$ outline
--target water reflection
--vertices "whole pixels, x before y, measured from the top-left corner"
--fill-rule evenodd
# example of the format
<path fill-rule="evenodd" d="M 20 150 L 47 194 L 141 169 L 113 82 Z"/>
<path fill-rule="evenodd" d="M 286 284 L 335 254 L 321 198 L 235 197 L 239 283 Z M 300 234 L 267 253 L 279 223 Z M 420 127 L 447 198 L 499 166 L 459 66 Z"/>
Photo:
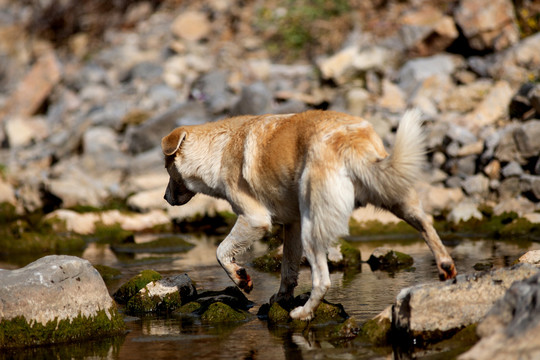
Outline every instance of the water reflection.
<path fill-rule="evenodd" d="M 341 358 L 345 359 L 406 358 L 407 354 L 393 353 L 391 349 L 376 349 L 359 338 L 353 341 L 338 343 L 332 342 L 328 336 L 328 328 L 313 326 L 294 330 L 287 326 L 269 327 L 267 322 L 254 317 L 246 322 L 216 327 L 201 323 L 198 318 L 187 316 L 174 316 L 164 317 L 151 316 L 142 318 L 129 318 L 126 324 L 129 331 L 125 337 L 83 343 L 4 352 L 0 356 L 0 360 L 7 359 L 75 358 L 86 359 L 144 359 L 151 358 L 174 359 L 300 359 Z M 372 251 L 377 247 L 384 246 L 410 254 L 414 259 L 414 270 L 391 273 L 371 270 L 367 264 L 362 264 L 360 271 L 331 273 L 332 285 L 326 297 L 327 301 L 343 304 L 346 311 L 360 323 L 372 318 L 393 302 L 398 292 L 405 287 L 424 282 L 437 282 L 438 276 L 434 260 L 426 245 L 421 240 L 414 238 L 395 240 L 366 240 L 353 238 L 351 243 L 361 251 L 363 260 L 367 260 Z M 122 283 L 142 270 L 151 268 L 165 275 L 169 274 L 188 273 L 199 290 L 220 290 L 232 284 L 215 259 L 215 251 L 222 237 L 194 236 L 189 240 L 196 245 L 189 252 L 159 255 L 146 253 L 130 255 L 114 253 L 107 245 L 90 244 L 81 256 L 96 264 L 102 264 L 119 268 L 122 272 L 122 278 L 107 284 L 111 293 Z M 446 243 L 460 273 L 470 273 L 477 262 L 490 262 L 496 268 L 510 265 L 527 250 L 540 249 L 540 244 L 532 242 L 466 238 L 456 239 Z M 265 252 L 266 244 L 258 243 L 243 259 L 254 281 L 254 290 L 247 297 L 256 304 L 250 311 L 254 315 L 260 306 L 268 301 L 279 285 L 279 275 L 255 271 L 249 264 L 250 259 Z M 297 293 L 310 291 L 311 274 L 308 268 L 301 268 Z M 11 268 L 26 265 L 21 263 L 24 259 L 3 259 L 2 267 Z"/>

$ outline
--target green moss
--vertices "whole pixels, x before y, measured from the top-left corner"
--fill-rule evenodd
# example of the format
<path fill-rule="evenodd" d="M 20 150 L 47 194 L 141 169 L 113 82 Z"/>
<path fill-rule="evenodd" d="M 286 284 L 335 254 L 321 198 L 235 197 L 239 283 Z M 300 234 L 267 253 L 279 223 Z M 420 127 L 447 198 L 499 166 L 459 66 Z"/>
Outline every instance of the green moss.
<path fill-rule="evenodd" d="M 121 276 L 121 271 L 117 269 L 108 266 L 102 265 L 94 265 L 94 268 L 98 271 L 105 282 L 108 282 L 112 280 L 116 279 Z"/>
<path fill-rule="evenodd" d="M 15 206 L 9 203 L 5 202 L 1 203 L 0 204 L 0 224 L 7 224 L 15 221 L 18 217 Z"/>
<path fill-rule="evenodd" d="M 386 237 L 390 235 L 417 234 L 418 232 L 412 227 L 403 221 L 401 221 L 394 223 L 383 224 L 377 220 L 373 220 L 360 223 L 353 218 L 349 219 L 349 231 L 351 236 L 374 237 Z"/>
<path fill-rule="evenodd" d="M 260 271 L 267 272 L 279 272 L 281 268 L 282 255 L 278 253 L 278 249 L 275 249 L 270 252 L 254 259 L 253 262 L 253 267 Z"/>
<path fill-rule="evenodd" d="M 286 323 L 290 321 L 289 312 L 282 307 L 278 302 L 274 302 L 270 307 L 268 313 L 268 320 L 271 324 L 275 324 Z"/>
<path fill-rule="evenodd" d="M 115 292 L 113 296 L 116 301 L 121 304 L 126 304 L 129 300 L 132 297 L 136 294 L 149 283 L 153 281 L 159 280 L 163 277 L 159 273 L 153 270 L 144 270 L 124 284 Z"/>
<path fill-rule="evenodd" d="M 504 238 L 515 238 L 517 237 L 522 238 L 526 238 L 537 241 L 540 240 L 540 223 L 533 223 L 528 220 L 523 218 L 518 218 L 520 219 L 516 219 L 502 227 L 499 232 L 499 235 Z"/>
<path fill-rule="evenodd" d="M 383 346 L 389 344 L 389 336 L 391 328 L 391 322 L 389 318 L 383 317 L 378 316 L 365 322 L 360 329 L 360 335 L 375 345 L 379 346 Z"/>
<path fill-rule="evenodd" d="M 236 310 L 225 304 L 220 302 L 216 302 L 211 304 L 205 312 L 201 316 L 201 320 L 205 322 L 212 323 L 237 322 L 247 320 L 249 315 L 246 311 L 240 311 Z"/>
<path fill-rule="evenodd" d="M 106 225 L 102 223 L 96 223 L 95 230 L 93 236 L 96 238 L 98 243 L 119 244 L 134 243 L 134 234 L 132 231 L 124 230 L 120 224 Z"/>
<path fill-rule="evenodd" d="M 356 320 L 352 316 L 343 322 L 335 326 L 332 330 L 329 335 L 330 339 L 334 341 L 339 341 L 348 340 L 356 337 L 359 333 L 360 329 Z"/>
<path fill-rule="evenodd" d="M 118 312 L 115 306 L 108 310 L 109 317 L 105 310 L 100 310 L 94 317 L 79 316 L 71 320 L 66 319 L 62 320 L 55 319 L 49 322 L 44 325 L 38 322 L 34 322 L 31 324 L 22 316 L 7 320 L 3 319 L 0 323 L 0 348 L 9 348 L 61 343 L 84 340 L 92 338 L 122 334 L 126 328 L 122 317 Z"/>
<path fill-rule="evenodd" d="M 315 316 L 311 323 L 318 324 L 333 322 L 338 322 L 342 321 L 347 318 L 347 316 L 342 306 L 334 304 L 329 303 L 324 300 L 319 306 L 315 312 Z"/>
<path fill-rule="evenodd" d="M 324 324 L 330 322 L 340 322 L 348 318 L 348 316 L 341 305 L 331 304 L 324 300 L 315 311 L 314 318 L 310 321 L 310 324 Z M 294 328 L 301 328 L 305 327 L 306 323 L 305 321 L 297 320 L 293 320 L 290 318 L 289 311 L 282 307 L 278 302 L 274 302 L 270 307 L 268 311 L 268 320 L 270 324 L 287 324 Z M 297 298 L 293 301 L 296 303 L 295 307 L 300 305 Z"/>
<path fill-rule="evenodd" d="M 172 312 L 181 306 L 181 297 L 179 292 L 177 291 L 167 294 L 164 296 L 149 296 L 146 290 L 144 288 L 128 300 L 126 307 L 126 314 L 135 315 L 147 313 L 170 313 Z"/>
<path fill-rule="evenodd" d="M 178 309 L 176 311 L 177 313 L 188 314 L 192 313 L 200 309 L 202 305 L 197 302 L 193 301 L 182 306 Z"/>
<path fill-rule="evenodd" d="M 343 239 L 339 239 L 340 250 L 343 257 L 341 261 L 335 262 L 328 262 L 332 268 L 343 269 L 356 269 L 360 268 L 362 263 L 360 250 L 350 244 L 350 243 Z"/>
<path fill-rule="evenodd" d="M 113 244 L 111 247 L 114 252 L 136 253 L 144 252 L 163 253 L 169 253 L 184 252 L 189 250 L 195 246 L 188 242 L 181 237 L 177 236 L 172 236 L 170 237 L 163 237 L 149 242 L 137 244 L 138 243 L 127 243 Z"/>

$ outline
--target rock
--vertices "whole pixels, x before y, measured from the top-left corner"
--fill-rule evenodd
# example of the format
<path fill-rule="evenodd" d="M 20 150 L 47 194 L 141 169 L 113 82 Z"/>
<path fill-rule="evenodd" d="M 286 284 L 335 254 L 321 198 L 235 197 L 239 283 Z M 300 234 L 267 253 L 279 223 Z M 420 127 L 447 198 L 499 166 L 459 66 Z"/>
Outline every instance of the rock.
<path fill-rule="evenodd" d="M 297 296 L 292 300 L 286 303 L 281 303 L 275 302 L 271 305 L 266 304 L 261 307 L 257 315 L 263 318 L 267 317 L 269 324 L 273 325 L 284 324 L 289 324 L 293 327 L 305 328 L 306 323 L 305 321 L 297 320 L 292 320 L 289 316 L 289 312 L 296 307 L 303 306 L 309 298 L 309 293 L 305 293 Z M 323 299 L 323 300 L 315 312 L 314 317 L 310 322 L 310 324 L 323 324 L 331 322 L 342 322 L 349 317 L 341 304 L 333 304 Z"/>
<path fill-rule="evenodd" d="M 405 340 L 404 343 L 419 346 L 449 337 L 463 327 L 480 322 L 496 301 L 503 297 L 507 289 L 516 281 L 522 280 L 540 272 L 538 268 L 527 264 L 523 264 L 510 268 L 505 268 L 489 272 L 467 275 L 460 275 L 454 280 L 438 283 L 418 285 L 401 290 L 396 299 L 392 312 L 393 335 L 396 339 Z"/>
<path fill-rule="evenodd" d="M 227 305 L 220 302 L 215 302 L 209 306 L 207 310 L 201 315 L 201 320 L 208 323 L 225 323 L 243 321 L 247 320 L 249 317 L 249 313 L 242 311 L 238 311 L 234 309 Z"/>
<path fill-rule="evenodd" d="M 243 87 L 240 98 L 233 108 L 231 112 L 234 115 L 256 115 L 269 113 L 272 105 L 273 95 L 263 82 L 256 82 L 247 86 Z"/>
<path fill-rule="evenodd" d="M 281 246 L 263 255 L 253 259 L 253 265 L 257 270 L 267 272 L 279 272 L 281 268 L 282 259 L 283 255 L 283 246 Z"/>
<path fill-rule="evenodd" d="M 172 106 L 167 111 L 148 120 L 139 126 L 128 128 L 126 135 L 126 143 L 129 150 L 134 154 L 138 154 L 151 149 L 160 145 L 161 138 L 165 136 L 176 127 L 184 125 L 193 125 L 202 123 L 207 121 L 207 116 L 204 107 L 199 102 L 188 102 Z"/>
<path fill-rule="evenodd" d="M 330 332 L 329 337 L 334 341 L 338 341 L 349 340 L 354 338 L 360 333 L 360 328 L 355 318 L 351 317 L 343 322 L 335 326 L 335 328 Z"/>
<path fill-rule="evenodd" d="M 523 174 L 520 179 L 520 187 L 521 191 L 525 194 L 530 194 L 532 198 L 537 199 L 535 200 L 540 200 L 540 175 L 533 175 Z"/>
<path fill-rule="evenodd" d="M 124 322 L 115 305 L 98 271 L 86 260 L 71 256 L 53 256 L 44 257 L 20 269 L 14 270 L 0 270 L 0 297 L 2 305 L 0 316 L 0 328 L 2 335 L 0 339 L 0 348 L 42 345 L 84 340 L 98 337 L 119 335 L 124 332 Z"/>
<path fill-rule="evenodd" d="M 513 96 L 511 101 L 509 105 L 509 113 L 512 118 L 517 118 L 523 120 L 527 120 L 533 118 L 537 112 L 533 105 L 538 103 L 540 92 L 540 85 L 536 85 L 529 82 L 522 85 L 519 89 L 517 93 Z"/>
<path fill-rule="evenodd" d="M 50 51 L 41 56 L 35 64 L 18 85 L 17 88 L 11 95 L 4 106 L 0 108 L 0 119 L 7 117 L 26 117 L 35 114 L 44 101 L 50 94 L 53 88 L 61 80 L 61 66 L 54 52 Z"/>
<path fill-rule="evenodd" d="M 451 89 L 451 91 L 447 93 L 443 100 L 439 103 L 439 107 L 443 112 L 452 111 L 457 111 L 461 113 L 466 113 L 473 110 L 484 97 L 493 85 L 492 81 L 485 79 L 479 79 L 479 80 L 466 84 L 457 86 Z"/>
<path fill-rule="evenodd" d="M 382 346 L 387 345 L 389 341 L 389 335 L 391 330 L 392 324 L 392 306 L 389 306 L 379 314 L 373 318 L 365 322 L 362 326 L 360 330 L 360 335 L 365 338 L 371 343 L 375 345 Z"/>
<path fill-rule="evenodd" d="M 380 270 L 393 272 L 402 269 L 409 268 L 413 265 L 414 261 L 411 256 L 398 251 L 383 247 L 375 248 L 367 261 L 373 271 Z"/>
<path fill-rule="evenodd" d="M 171 24 L 171 32 L 176 36 L 182 39 L 190 41 L 199 41 L 208 36 L 209 36 L 211 29 L 211 25 L 207 17 L 204 13 L 196 11 L 186 11 L 177 16 Z"/>
<path fill-rule="evenodd" d="M 194 83 L 191 90 L 191 97 L 203 103 L 211 114 L 219 114 L 231 109 L 235 105 L 237 98 L 230 90 L 228 84 L 229 72 L 222 70 L 213 70 L 199 77 Z"/>
<path fill-rule="evenodd" d="M 442 213 L 443 211 L 452 209 L 457 204 L 461 202 L 465 196 L 463 192 L 460 188 L 446 188 L 435 186 L 424 186 L 418 193 L 425 211 L 430 214 L 435 215 Z"/>
<path fill-rule="evenodd" d="M 10 147 L 11 148 L 15 148 L 24 147 L 31 144 L 34 141 L 40 141 L 48 136 L 48 127 L 44 120 L 38 117 L 29 118 L 17 117 L 10 117 L 5 124 L 5 134 Z"/>
<path fill-rule="evenodd" d="M 476 174 L 478 175 L 469 176 L 462 182 L 462 186 L 464 190 L 467 194 L 472 196 L 477 195 L 482 197 L 486 196 L 489 190 L 489 179 L 482 174 Z"/>
<path fill-rule="evenodd" d="M 148 313 L 171 313 L 182 305 L 190 301 L 196 294 L 196 290 L 187 274 L 183 274 L 168 277 L 152 281 L 148 283 L 129 299 L 126 305 L 126 313 L 133 315 Z"/>
<path fill-rule="evenodd" d="M 449 55 L 435 55 L 430 57 L 413 59 L 406 62 L 404 66 L 399 71 L 399 87 L 407 94 L 411 94 L 418 85 L 425 80 L 435 75 L 447 76 L 452 74 L 455 70 L 456 66 L 453 57 Z"/>
<path fill-rule="evenodd" d="M 540 324 L 538 317 L 540 313 L 539 305 L 537 300 L 540 295 L 540 274 L 537 273 L 526 279 L 514 282 L 502 298 L 498 300 L 477 327 L 477 332 L 481 339 L 467 352 L 459 356 L 459 360 L 466 360 L 470 359 L 479 360 L 487 359 L 492 360 L 518 358 L 536 358 L 540 356 L 539 344 Z"/>
<path fill-rule="evenodd" d="M 538 266 L 540 265 L 540 250 L 530 250 L 519 258 L 518 261 L 520 263 L 526 263 Z"/>
<path fill-rule="evenodd" d="M 511 161 L 506 165 L 502 168 L 501 173 L 504 177 L 509 178 L 507 177 L 519 176 L 523 174 L 523 170 L 520 165 L 516 162 L 515 161 Z"/>
<path fill-rule="evenodd" d="M 402 111 L 406 108 L 405 94 L 403 92 L 400 87 L 385 78 L 382 82 L 382 96 L 378 100 L 378 104 L 380 107 L 388 109 L 388 110 L 397 112 Z"/>
<path fill-rule="evenodd" d="M 449 214 L 447 216 L 447 220 L 456 224 L 463 221 L 464 222 L 474 218 L 475 219 L 482 220 L 484 215 L 478 210 L 478 206 L 474 203 L 470 201 L 464 201 L 453 207 Z"/>
<path fill-rule="evenodd" d="M 105 282 L 106 283 L 110 282 L 117 279 L 121 277 L 121 271 L 118 269 L 104 265 L 94 265 L 95 268 L 99 273 Z"/>
<path fill-rule="evenodd" d="M 453 19 L 449 16 L 445 15 L 436 7 L 426 4 L 418 9 L 414 9 L 407 12 L 401 17 L 400 22 L 402 25 L 400 28 L 400 34 L 405 46 L 413 53 L 422 56 L 428 56 L 438 52 L 443 51 L 458 37 L 458 32 Z"/>
<path fill-rule="evenodd" d="M 509 84 L 505 81 L 500 81 L 495 83 L 488 93 L 476 108 L 470 113 L 464 116 L 460 124 L 461 125 L 466 127 L 474 133 L 484 126 L 493 124 L 496 121 L 505 117 L 507 113 L 508 106 L 512 97 L 512 90 Z"/>
<path fill-rule="evenodd" d="M 478 50 L 494 49 L 499 50 L 503 49 L 515 43 L 519 40 L 519 32 L 515 21 L 514 8 L 512 2 L 508 0 L 482 0 L 478 1 L 461 1 L 454 12 L 454 17 L 457 23 L 467 38 L 471 48 Z"/>
<path fill-rule="evenodd" d="M 125 304 L 143 288 L 150 282 L 155 281 L 162 279 L 162 276 L 154 270 L 143 270 L 137 275 L 125 283 L 113 294 L 113 298 L 120 304 Z"/>
<path fill-rule="evenodd" d="M 360 250 L 352 245 L 344 239 L 340 239 L 337 247 L 333 247 L 329 250 L 328 257 L 329 265 L 331 269 L 337 269 L 348 270 L 359 269 L 362 263 Z"/>
<path fill-rule="evenodd" d="M 530 120 L 515 129 L 513 133 L 513 137 L 517 147 L 520 153 L 524 158 L 528 158 L 537 156 L 540 152 L 540 141 L 537 140 L 540 138 L 540 120 Z"/>
<path fill-rule="evenodd" d="M 359 49 L 355 46 L 351 46 L 344 49 L 328 58 L 321 60 L 318 64 L 322 77 L 326 79 L 330 79 L 339 84 L 343 84 L 354 70 L 353 65 L 354 59 Z"/>

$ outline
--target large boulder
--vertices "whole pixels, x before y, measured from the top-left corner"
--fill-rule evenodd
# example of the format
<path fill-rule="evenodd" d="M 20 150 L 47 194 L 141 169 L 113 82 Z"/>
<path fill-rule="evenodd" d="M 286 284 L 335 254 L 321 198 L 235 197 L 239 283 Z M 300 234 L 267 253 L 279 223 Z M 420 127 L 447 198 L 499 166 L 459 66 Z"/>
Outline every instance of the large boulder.
<path fill-rule="evenodd" d="M 479 323 L 490 310 L 495 302 L 504 296 L 507 289 L 516 281 L 526 279 L 540 272 L 539 269 L 529 264 L 523 264 L 510 268 L 505 268 L 488 272 L 459 276 L 454 280 L 438 283 L 423 284 L 403 289 L 398 295 L 393 308 L 392 318 L 393 336 L 410 345 L 414 344 L 419 345 L 435 342 L 450 336 L 469 325 Z"/>
<path fill-rule="evenodd" d="M 118 312 L 115 304 L 108 292 L 106 285 L 98 272 L 88 261 L 72 256 L 53 256 L 44 257 L 20 269 L 12 270 L 0 270 L 0 348 L 31 346 L 77 341 L 104 336 L 109 336 L 123 333 L 125 327 L 122 316 Z"/>
<path fill-rule="evenodd" d="M 481 339 L 473 348 L 459 357 L 460 360 L 482 360 L 487 359 L 491 360 L 524 358 L 529 359 L 535 359 L 540 357 L 540 304 L 537 300 L 540 295 L 540 273 L 525 280 L 514 283 L 501 299 L 496 303 L 477 327 L 477 332 Z"/>

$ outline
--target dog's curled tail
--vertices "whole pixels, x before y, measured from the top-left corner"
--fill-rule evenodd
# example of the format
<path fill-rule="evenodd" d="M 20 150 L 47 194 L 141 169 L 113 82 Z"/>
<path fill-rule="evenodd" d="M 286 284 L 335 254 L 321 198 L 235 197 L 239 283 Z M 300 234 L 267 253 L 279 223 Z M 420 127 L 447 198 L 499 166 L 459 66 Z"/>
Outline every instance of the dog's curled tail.
<path fill-rule="evenodd" d="M 399 124 L 393 149 L 391 155 L 375 163 L 374 166 L 375 174 L 379 184 L 379 191 L 380 201 L 384 204 L 390 205 L 398 199 L 403 198 L 420 176 L 426 150 L 425 149 L 426 136 L 422 128 L 421 112 L 417 109 L 410 109 L 404 114 Z"/>

